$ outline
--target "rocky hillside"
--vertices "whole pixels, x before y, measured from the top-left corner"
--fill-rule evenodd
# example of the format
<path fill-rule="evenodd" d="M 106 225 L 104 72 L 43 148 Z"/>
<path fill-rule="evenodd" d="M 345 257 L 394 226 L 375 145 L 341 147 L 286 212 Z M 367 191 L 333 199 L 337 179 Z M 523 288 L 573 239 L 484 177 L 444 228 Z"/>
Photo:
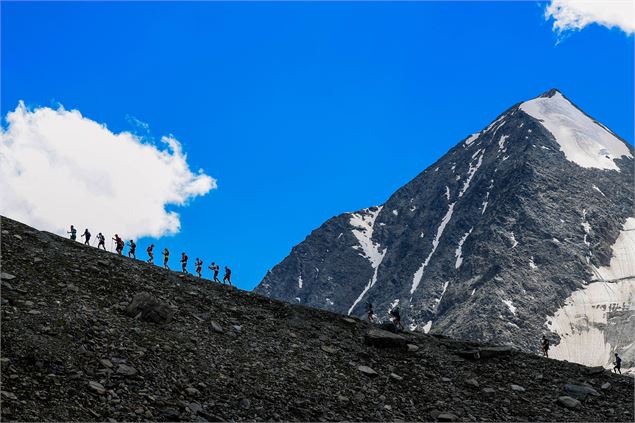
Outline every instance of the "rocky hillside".
<path fill-rule="evenodd" d="M 559 358 L 591 365 L 609 365 L 614 351 L 622 352 L 629 367 L 635 364 L 635 243 L 630 231 L 635 228 L 632 147 L 603 125 L 587 115 L 555 89 L 534 99 L 512 106 L 482 130 L 464 139 L 425 171 L 397 191 L 382 205 L 336 216 L 314 231 L 264 277 L 255 292 L 288 301 L 362 317 L 369 301 L 382 319 L 390 308 L 399 302 L 406 322 L 414 330 L 449 335 L 460 339 L 512 344 L 526 351 L 538 351 L 538 338 L 549 332 Z"/>
<path fill-rule="evenodd" d="M 355 318 L 283 302 L 186 276 L 90 247 L 1 218 L 1 239 L 1 415 L 2 421 L 169 421 L 274 420 L 297 421 L 362 421 L 407 420 L 471 421 L 480 420 L 513 421 L 632 421 L 633 379 L 594 368 L 548 359 L 502 347 L 491 347 L 417 333 L 390 334 Z"/>

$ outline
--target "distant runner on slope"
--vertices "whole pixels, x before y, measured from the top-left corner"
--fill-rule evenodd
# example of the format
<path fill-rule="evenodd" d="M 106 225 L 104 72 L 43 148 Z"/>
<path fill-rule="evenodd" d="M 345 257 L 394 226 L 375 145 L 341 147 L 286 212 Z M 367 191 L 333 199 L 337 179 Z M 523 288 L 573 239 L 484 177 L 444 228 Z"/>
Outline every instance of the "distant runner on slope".
<path fill-rule="evenodd" d="M 87 228 L 86 228 L 84 233 L 83 233 L 81 237 L 85 237 L 85 240 L 84 245 L 90 245 L 90 241 L 91 235 Z"/>
<path fill-rule="evenodd" d="M 403 330 L 404 328 L 401 322 L 400 309 L 400 307 L 398 303 L 389 313 L 393 322 L 397 328 L 399 328 Z"/>
<path fill-rule="evenodd" d="M 188 257 L 185 253 L 186 252 L 182 252 L 182 256 L 180 261 L 182 266 L 182 272 L 187 274 L 188 273 L 189 273 L 186 268 L 187 265 Z"/>
<path fill-rule="evenodd" d="M 199 278 L 201 278 L 202 267 L 203 263 L 201 259 L 197 257 L 195 261 L 195 270 L 198 275 Z"/>
<path fill-rule="evenodd" d="M 128 257 L 132 257 L 131 256 L 136 259 L 135 250 L 136 252 L 136 243 L 132 240 L 130 240 L 128 246 L 129 244 L 129 248 Z"/>
<path fill-rule="evenodd" d="M 105 239 L 104 235 L 100 232 L 97 236 L 98 244 L 97 248 L 103 247 L 104 250 L 106 250 L 105 243 Z"/>
<path fill-rule="evenodd" d="M 231 280 L 231 271 L 229 267 L 225 266 L 225 274 L 223 278 L 223 282 L 224 284 L 226 280 L 229 284 L 230 285 L 232 285 Z"/>
<path fill-rule="evenodd" d="M 152 244 L 147 248 L 147 252 L 149 257 L 147 261 L 149 263 L 153 263 L 154 259 L 153 252 L 154 244 Z"/>
<path fill-rule="evenodd" d="M 168 265 L 169 255 L 170 254 L 168 249 L 166 248 L 165 247 L 163 253 L 164 259 L 163 266 L 164 268 L 169 270 L 170 269 Z"/>
<path fill-rule="evenodd" d="M 374 322 L 375 319 L 374 314 L 373 307 L 372 303 L 369 302 L 367 305 L 367 320 L 370 322 Z"/>
<path fill-rule="evenodd" d="M 218 278 L 219 271 L 220 269 L 218 265 L 214 262 L 213 261 L 209 267 L 207 268 L 213 271 L 213 281 L 216 282 L 220 283 L 221 282 Z"/>
<path fill-rule="evenodd" d="M 548 357 L 548 351 L 550 347 L 550 342 L 548 338 L 544 335 L 543 334 L 541 345 L 542 343 L 543 356 Z"/>
<path fill-rule="evenodd" d="M 72 224 L 70 227 L 70 231 L 68 232 L 66 232 L 70 234 L 70 239 L 72 240 L 76 240 L 76 235 L 77 231 Z"/>
<path fill-rule="evenodd" d="M 118 255 L 122 255 L 123 249 L 125 244 L 123 240 L 118 235 L 116 233 L 113 239 L 115 242 L 116 248 L 115 248 Z"/>
<path fill-rule="evenodd" d="M 614 363 L 615 365 L 613 369 L 613 372 L 621 374 L 621 364 L 622 360 L 621 357 L 619 357 L 618 353 L 615 353 L 615 361 Z"/>

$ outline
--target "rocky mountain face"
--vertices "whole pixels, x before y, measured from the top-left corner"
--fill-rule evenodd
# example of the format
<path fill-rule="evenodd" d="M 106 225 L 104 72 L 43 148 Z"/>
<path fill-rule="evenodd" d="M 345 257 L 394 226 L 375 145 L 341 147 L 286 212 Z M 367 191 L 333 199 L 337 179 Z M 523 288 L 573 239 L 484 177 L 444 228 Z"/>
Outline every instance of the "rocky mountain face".
<path fill-rule="evenodd" d="M 38 231 L 9 219 L 0 218 L 1 286 L 0 416 L 3 421 L 262 421 L 393 421 L 397 420 L 452 421 L 632 421 L 633 379 L 596 368 L 544 358 L 505 347 L 488 346 L 415 332 L 389 333 L 359 319 L 280 301 L 184 275 Z"/>
<path fill-rule="evenodd" d="M 592 365 L 609 365 L 615 350 L 623 354 L 626 367 L 635 365 L 635 239 L 632 234 L 634 227 L 633 148 L 610 130 L 583 112 L 555 89 L 534 99 L 512 106 L 481 131 L 467 137 L 422 173 L 394 193 L 383 205 L 333 217 L 309 235 L 283 261 L 270 270 L 254 291 L 275 298 L 356 316 L 363 316 L 370 302 L 381 319 L 394 304 L 400 304 L 404 321 L 413 330 L 444 334 L 465 340 L 506 343 L 528 351 L 538 351 L 541 335 L 549 334 L 560 358 Z"/>

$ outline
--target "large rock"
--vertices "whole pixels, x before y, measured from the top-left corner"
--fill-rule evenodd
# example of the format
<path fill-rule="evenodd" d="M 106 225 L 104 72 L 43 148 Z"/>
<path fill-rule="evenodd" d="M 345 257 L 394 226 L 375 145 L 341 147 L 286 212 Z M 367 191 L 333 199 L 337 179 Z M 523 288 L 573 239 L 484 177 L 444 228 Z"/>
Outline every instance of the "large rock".
<path fill-rule="evenodd" d="M 132 317 L 138 318 L 144 321 L 160 324 L 165 324 L 170 322 L 173 318 L 174 312 L 167 304 L 160 303 L 154 296 L 147 292 L 142 292 L 135 295 L 130 303 L 126 308 L 126 314 Z"/>
<path fill-rule="evenodd" d="M 1 272 L 0 275 L 0 280 L 11 280 L 15 279 L 15 276 L 11 274 L 3 272 Z"/>
<path fill-rule="evenodd" d="M 366 333 L 365 338 L 365 344 L 381 348 L 404 348 L 406 345 L 406 340 L 403 336 L 383 330 L 379 329 L 371 329 Z"/>
<path fill-rule="evenodd" d="M 378 376 L 378 373 L 374 370 L 371 368 L 367 366 L 360 365 L 359 367 L 358 365 L 358 370 L 364 374 L 370 377 L 374 377 Z"/>
<path fill-rule="evenodd" d="M 589 395 L 596 396 L 600 395 L 595 389 L 590 386 L 586 385 L 567 383 L 564 388 L 567 393 L 571 396 L 578 399 L 582 400 L 586 399 Z"/>
<path fill-rule="evenodd" d="M 558 403 L 559 404 L 567 408 L 572 409 L 576 409 L 580 407 L 581 403 L 577 400 L 569 396 L 560 396 L 557 401 Z"/>

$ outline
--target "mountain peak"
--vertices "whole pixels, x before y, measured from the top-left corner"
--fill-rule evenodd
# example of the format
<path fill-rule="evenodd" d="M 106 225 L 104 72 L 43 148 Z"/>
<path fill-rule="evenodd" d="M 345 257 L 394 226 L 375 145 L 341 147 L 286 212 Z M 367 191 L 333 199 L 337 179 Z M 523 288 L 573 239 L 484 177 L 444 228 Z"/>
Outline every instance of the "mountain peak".
<path fill-rule="evenodd" d="M 550 98 L 558 94 L 562 95 L 562 93 L 559 89 L 555 88 L 551 88 L 551 89 L 545 92 L 538 97 L 539 98 Z"/>
<path fill-rule="evenodd" d="M 588 116 L 572 103 L 557 90 L 553 89 L 542 95 L 523 103 L 518 107 L 523 111 L 540 122 L 553 136 L 568 160 L 584 168 L 591 168 L 620 171 L 614 160 L 624 157 L 633 158 L 627 145 L 604 126 Z"/>

